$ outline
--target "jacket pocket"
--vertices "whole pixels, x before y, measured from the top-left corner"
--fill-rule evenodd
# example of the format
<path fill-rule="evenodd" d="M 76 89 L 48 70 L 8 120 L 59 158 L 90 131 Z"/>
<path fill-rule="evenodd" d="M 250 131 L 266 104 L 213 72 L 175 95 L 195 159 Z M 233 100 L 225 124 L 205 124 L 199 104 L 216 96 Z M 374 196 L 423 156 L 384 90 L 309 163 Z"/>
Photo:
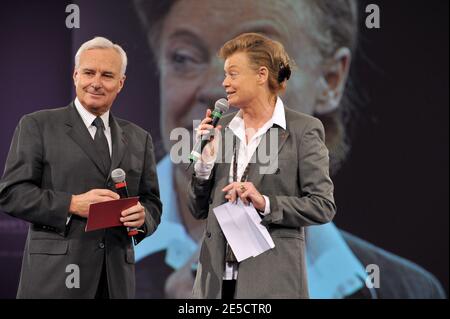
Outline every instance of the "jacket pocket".
<path fill-rule="evenodd" d="M 29 254 L 35 254 L 58 255 L 63 255 L 67 254 L 68 250 L 68 241 L 64 240 L 37 239 L 35 239 L 30 241 L 29 246 Z"/>
<path fill-rule="evenodd" d="M 272 237 L 283 238 L 295 238 L 299 239 L 304 240 L 304 233 L 303 229 L 291 228 L 273 228 L 275 229 L 270 229 L 269 232 Z"/>

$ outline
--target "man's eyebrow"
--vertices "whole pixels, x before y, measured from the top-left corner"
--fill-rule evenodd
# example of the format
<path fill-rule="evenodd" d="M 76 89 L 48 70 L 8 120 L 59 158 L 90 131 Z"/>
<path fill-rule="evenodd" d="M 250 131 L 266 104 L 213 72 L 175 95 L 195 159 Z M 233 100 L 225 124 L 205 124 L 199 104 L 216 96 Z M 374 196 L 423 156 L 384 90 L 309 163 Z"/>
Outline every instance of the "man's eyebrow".
<path fill-rule="evenodd" d="M 189 30 L 184 29 L 180 29 L 169 35 L 169 39 L 171 40 L 175 40 L 179 39 L 184 40 L 188 43 L 191 44 L 200 50 L 202 54 L 208 55 L 209 51 L 207 47 L 202 38 L 197 35 L 191 31 Z"/>

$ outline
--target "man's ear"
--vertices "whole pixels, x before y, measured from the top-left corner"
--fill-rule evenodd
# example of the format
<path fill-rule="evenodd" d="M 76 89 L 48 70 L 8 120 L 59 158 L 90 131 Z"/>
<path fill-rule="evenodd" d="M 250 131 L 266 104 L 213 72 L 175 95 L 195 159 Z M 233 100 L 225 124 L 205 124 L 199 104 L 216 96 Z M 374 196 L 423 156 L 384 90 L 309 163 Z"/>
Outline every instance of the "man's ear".
<path fill-rule="evenodd" d="M 119 81 L 119 87 L 117 93 L 121 93 L 120 92 L 122 89 L 124 85 L 126 77 L 124 74 L 121 79 Z"/>
<path fill-rule="evenodd" d="M 334 111 L 339 105 L 343 95 L 348 76 L 351 60 L 351 53 L 349 49 L 345 47 L 338 50 L 330 61 L 325 66 L 320 77 L 317 81 L 317 93 L 314 113 L 319 114 L 325 114 Z"/>
<path fill-rule="evenodd" d="M 75 67 L 73 74 L 73 79 L 75 87 L 76 87 L 76 86 L 78 79 L 78 74 L 79 74 L 77 69 Z"/>

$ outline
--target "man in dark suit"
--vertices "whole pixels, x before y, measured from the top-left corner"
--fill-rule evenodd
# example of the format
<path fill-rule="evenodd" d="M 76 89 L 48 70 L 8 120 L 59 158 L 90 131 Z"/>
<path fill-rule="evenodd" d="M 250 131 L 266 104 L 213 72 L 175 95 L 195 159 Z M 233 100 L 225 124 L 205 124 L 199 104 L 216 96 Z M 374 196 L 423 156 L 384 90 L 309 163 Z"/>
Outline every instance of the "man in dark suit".
<path fill-rule="evenodd" d="M 155 231 L 160 221 L 162 206 L 159 196 L 159 191 L 152 140 L 150 134 L 132 123 L 116 118 L 110 114 L 110 108 L 124 84 L 127 56 L 121 47 L 104 38 L 97 37 L 83 44 L 78 51 L 75 58 L 74 80 L 77 97 L 74 102 L 63 108 L 40 111 L 23 117 L 15 131 L 3 176 L 0 182 L 0 208 L 11 215 L 30 222 L 30 226 L 23 259 L 18 298 L 133 298 L 135 293 L 134 252 L 132 238 L 128 236 L 127 227 L 137 228 L 139 233 L 133 237 L 137 243 Z M 89 232 L 84 232 L 91 204 L 120 198 L 115 192 L 109 172 L 119 167 L 126 171 L 129 196 L 139 196 L 139 204 L 122 212 L 121 221 L 125 227 L 117 227 Z"/>

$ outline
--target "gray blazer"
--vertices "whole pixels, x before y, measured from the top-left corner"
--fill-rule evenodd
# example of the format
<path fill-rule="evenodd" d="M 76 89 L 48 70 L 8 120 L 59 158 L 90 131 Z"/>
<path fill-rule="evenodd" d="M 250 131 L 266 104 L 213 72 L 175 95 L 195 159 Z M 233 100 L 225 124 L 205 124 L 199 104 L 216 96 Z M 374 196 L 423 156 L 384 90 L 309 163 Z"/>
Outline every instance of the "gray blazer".
<path fill-rule="evenodd" d="M 260 193 L 269 197 L 271 213 L 263 218 L 261 223 L 266 226 L 274 241 L 275 248 L 253 258 L 246 259 L 240 263 L 236 289 L 235 298 L 308 298 L 308 291 L 305 258 L 305 247 L 304 226 L 327 223 L 333 219 L 336 209 L 333 197 L 333 184 L 329 176 L 329 162 L 328 151 L 324 143 L 324 128 L 319 120 L 301 113 L 285 108 L 286 130 L 278 127 L 278 169 L 272 174 L 261 174 L 259 169 L 263 166 L 257 155 L 256 162 L 250 167 L 248 181 L 253 183 Z M 212 209 L 226 202 L 222 188 L 228 184 L 229 178 L 230 164 L 223 161 L 230 158 L 230 149 L 223 149 L 222 163 L 216 162 L 209 180 L 200 180 L 193 175 L 189 192 L 191 213 L 198 219 L 207 219 L 205 234 L 201 249 L 197 274 L 193 290 L 194 298 L 221 298 L 222 282 L 224 266 L 225 239 Z M 221 118 L 222 130 L 222 148 L 225 144 L 224 137 L 229 130 L 227 126 L 235 114 L 231 114 Z"/>
<path fill-rule="evenodd" d="M 95 188 L 106 188 L 114 190 L 109 172 L 113 169 L 120 167 L 126 172 L 129 196 L 139 196 L 146 213 L 144 228 L 145 233 L 136 236 L 138 241 L 153 233 L 160 221 L 162 206 L 159 197 L 159 191 L 152 140 L 148 133 L 134 124 L 111 116 L 110 121 L 112 141 L 112 165 L 107 175 L 104 170 L 90 135 L 73 103 L 64 108 L 40 111 L 23 117 L 16 128 L 6 163 L 5 171 L 0 183 L 0 209 L 15 217 L 28 221 L 30 225 L 24 253 L 17 298 L 94 298 L 105 259 L 110 298 L 133 298 L 135 293 L 134 261 L 134 249 L 124 226 L 90 232 L 85 232 L 86 219 L 73 215 L 69 224 L 66 224 L 72 194 L 80 194 Z M 72 268 L 67 268 L 71 263 L 79 266 L 80 288 L 67 288 L 66 283 L 68 276 L 74 273 Z"/>

